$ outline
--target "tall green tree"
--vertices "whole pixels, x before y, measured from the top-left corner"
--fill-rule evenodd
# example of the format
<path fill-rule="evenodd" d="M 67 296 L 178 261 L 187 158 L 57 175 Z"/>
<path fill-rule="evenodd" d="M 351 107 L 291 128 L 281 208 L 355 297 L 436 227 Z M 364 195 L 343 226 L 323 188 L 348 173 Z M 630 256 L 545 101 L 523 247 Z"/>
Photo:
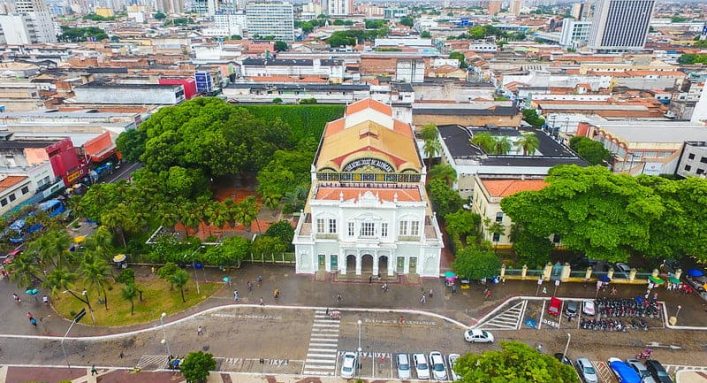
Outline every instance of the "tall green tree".
<path fill-rule="evenodd" d="M 581 157 L 591 165 L 600 165 L 610 160 L 611 158 L 611 152 L 604 148 L 602 143 L 583 136 L 575 136 L 570 139 L 570 148 L 574 150 Z"/>
<path fill-rule="evenodd" d="M 495 139 L 495 140 L 493 152 L 494 154 L 503 155 L 507 155 L 512 149 L 512 144 L 508 137 L 504 136 L 496 138 Z"/>
<path fill-rule="evenodd" d="M 47 268 L 66 266 L 71 255 L 69 251 L 72 241 L 67 232 L 62 228 L 52 228 L 31 242 L 27 244 L 27 248 L 25 252 L 34 256 L 38 259 L 42 267 Z"/>
<path fill-rule="evenodd" d="M 77 274 L 69 271 L 64 267 L 58 267 L 49 272 L 44 283 L 46 287 L 50 289 L 54 295 L 58 293 L 58 292 L 67 293 L 87 306 L 89 310 L 93 323 L 95 324 L 95 316 L 93 308 L 91 304 L 88 291 L 84 291 L 84 293 L 80 295 L 76 292 L 72 290 L 76 281 L 79 278 Z"/>
<path fill-rule="evenodd" d="M 187 383 L 204 383 L 206 382 L 210 372 L 216 369 L 216 362 L 212 354 L 200 351 L 189 353 L 180 365 L 180 370 L 186 380 Z"/>
<path fill-rule="evenodd" d="M 124 285 L 121 291 L 121 297 L 126 300 L 130 302 L 131 308 L 131 315 L 134 315 L 134 300 L 137 296 L 137 290 L 133 284 Z"/>
<path fill-rule="evenodd" d="M 181 297 L 183 302 L 187 302 L 186 301 L 184 293 L 184 288 L 189 280 L 189 275 L 186 271 L 182 269 L 178 269 L 169 277 L 170 283 L 176 287 L 180 290 Z"/>
<path fill-rule="evenodd" d="M 495 148 L 496 144 L 496 140 L 491 134 L 484 132 L 476 133 L 471 137 L 470 142 L 471 144 L 481 148 L 485 152 L 490 154 L 494 153 Z"/>
<path fill-rule="evenodd" d="M 451 166 L 447 164 L 437 164 L 431 168 L 428 174 L 431 180 L 436 179 L 444 181 L 451 188 L 456 181 L 457 177 L 456 170 Z"/>
<path fill-rule="evenodd" d="M 99 294 L 103 292 L 103 301 L 106 310 L 108 310 L 108 299 L 106 291 L 106 287 L 112 277 L 108 263 L 97 255 L 89 253 L 90 254 L 85 254 L 80 266 L 80 272 L 88 288 L 96 288 Z"/>
<path fill-rule="evenodd" d="M 31 288 L 35 281 L 43 281 L 43 274 L 35 258 L 28 253 L 22 253 L 13 260 L 13 262 L 6 266 L 12 280 L 14 280 L 19 287 L 24 288 Z"/>
<path fill-rule="evenodd" d="M 439 215 L 443 217 L 450 213 L 456 212 L 462 208 L 465 201 L 460 197 L 458 192 L 454 190 L 443 181 L 438 179 L 433 179 L 428 184 L 428 192 L 435 212 Z"/>
<path fill-rule="evenodd" d="M 480 354 L 468 353 L 462 356 L 455 365 L 454 370 L 460 377 L 459 382 L 466 383 L 505 383 L 509 382 L 518 383 L 580 383 L 579 378 L 572 367 L 561 363 L 551 355 L 540 353 L 524 343 L 516 342 L 501 342 L 501 350 L 486 351 Z"/>
<path fill-rule="evenodd" d="M 523 155 L 532 155 L 539 149 L 540 143 L 538 137 L 533 133 L 523 133 L 520 139 L 517 140 L 516 143 L 523 151 Z"/>
<path fill-rule="evenodd" d="M 491 252 L 476 245 L 469 245 L 457 251 L 452 267 L 455 272 L 460 276 L 473 280 L 478 280 L 499 275 L 501 264 L 497 256 Z"/>

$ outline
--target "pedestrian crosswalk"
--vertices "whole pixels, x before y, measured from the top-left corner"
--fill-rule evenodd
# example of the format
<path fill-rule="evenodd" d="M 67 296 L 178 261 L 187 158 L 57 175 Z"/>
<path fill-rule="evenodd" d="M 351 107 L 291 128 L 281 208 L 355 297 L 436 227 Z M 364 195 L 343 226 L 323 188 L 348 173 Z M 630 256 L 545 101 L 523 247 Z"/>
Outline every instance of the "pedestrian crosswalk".
<path fill-rule="evenodd" d="M 336 369 L 338 340 L 340 328 L 340 320 L 330 318 L 325 310 L 315 310 L 314 319 L 306 358 L 303 371 L 303 375 L 318 375 L 331 376 L 335 375 Z"/>
<path fill-rule="evenodd" d="M 505 310 L 500 312 L 477 326 L 477 328 L 490 330 L 494 329 L 498 330 L 503 329 L 514 330 L 519 328 L 523 313 L 525 309 L 526 301 L 522 301 Z"/>

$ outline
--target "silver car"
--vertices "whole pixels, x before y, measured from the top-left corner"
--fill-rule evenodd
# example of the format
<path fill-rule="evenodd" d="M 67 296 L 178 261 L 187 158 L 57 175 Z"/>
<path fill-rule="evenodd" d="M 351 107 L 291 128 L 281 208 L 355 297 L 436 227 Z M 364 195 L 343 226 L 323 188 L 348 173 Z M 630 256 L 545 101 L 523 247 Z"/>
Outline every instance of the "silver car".
<path fill-rule="evenodd" d="M 585 383 L 599 383 L 598 377 L 596 371 L 590 361 L 586 358 L 578 358 L 575 362 L 577 370 L 582 379 Z"/>
<path fill-rule="evenodd" d="M 397 354 L 396 357 L 397 370 L 398 374 L 398 378 L 402 380 L 406 380 L 411 378 L 411 369 L 409 356 L 406 354 Z"/>
<path fill-rule="evenodd" d="M 625 361 L 638 373 L 641 378 L 641 383 L 656 383 L 655 380 L 645 365 L 640 361 L 636 359 L 629 359 Z"/>
<path fill-rule="evenodd" d="M 460 355 L 458 354 L 449 354 L 448 357 L 449 367 L 451 374 L 452 381 L 456 381 L 459 380 L 459 377 L 454 370 L 454 367 L 457 361 L 460 357 Z"/>

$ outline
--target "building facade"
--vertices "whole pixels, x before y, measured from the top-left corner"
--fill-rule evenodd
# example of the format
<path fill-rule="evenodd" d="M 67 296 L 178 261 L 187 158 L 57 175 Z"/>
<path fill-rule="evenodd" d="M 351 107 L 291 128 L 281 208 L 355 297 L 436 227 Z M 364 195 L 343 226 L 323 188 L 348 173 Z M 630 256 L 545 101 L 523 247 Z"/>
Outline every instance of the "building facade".
<path fill-rule="evenodd" d="M 591 29 L 591 21 L 580 21 L 569 18 L 563 19 L 562 30 L 560 40 L 560 45 L 567 48 L 571 48 L 575 49 L 586 45 L 588 41 Z"/>
<path fill-rule="evenodd" d="M 603 52 L 614 52 L 640 50 L 644 49 L 655 2 L 655 0 L 600 0 L 595 5 L 589 44 L 593 50 Z"/>
<path fill-rule="evenodd" d="M 246 18 L 248 31 L 250 36 L 264 38 L 269 36 L 273 36 L 274 40 L 290 41 L 294 41 L 294 24 L 293 7 L 291 3 L 274 1 L 269 2 L 249 2 L 246 6 Z"/>
<path fill-rule="evenodd" d="M 182 85 L 139 84 L 110 84 L 90 83 L 85 85 L 74 88 L 75 98 L 77 102 L 89 104 L 121 104 L 172 105 L 177 104 L 185 100 L 184 89 Z"/>
<path fill-rule="evenodd" d="M 50 10 L 44 0 L 15 0 L 15 9 L 17 14 L 24 15 L 29 23 L 27 27 L 30 31 L 31 36 L 33 36 L 32 43 L 50 43 L 57 42 L 56 30 L 53 23 Z"/>
<path fill-rule="evenodd" d="M 695 176 L 704 178 L 707 177 L 707 141 L 689 141 L 685 143 L 677 170 L 677 175 L 684 177 Z"/>
<path fill-rule="evenodd" d="M 388 105 L 369 98 L 347 105 L 345 117 L 328 123 L 312 166 L 312 189 L 295 231 L 296 273 L 329 272 L 356 275 L 382 275 L 389 276 L 409 274 L 438 278 L 440 271 L 440 255 L 443 244 L 440 230 L 424 187 L 426 170 L 416 144 L 411 125 L 393 118 L 393 109 Z"/>

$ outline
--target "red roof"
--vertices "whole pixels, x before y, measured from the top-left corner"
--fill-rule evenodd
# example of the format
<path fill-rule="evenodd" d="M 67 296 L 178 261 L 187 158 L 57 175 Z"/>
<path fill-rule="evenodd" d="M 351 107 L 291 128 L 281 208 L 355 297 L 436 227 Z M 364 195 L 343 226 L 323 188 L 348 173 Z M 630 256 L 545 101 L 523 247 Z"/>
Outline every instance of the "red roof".
<path fill-rule="evenodd" d="M 113 154 L 114 154 L 116 148 L 113 142 L 109 132 L 105 132 L 100 135 L 86 142 L 83 146 L 86 154 L 91 157 L 92 162 L 102 162 Z"/>
<path fill-rule="evenodd" d="M 505 197 L 524 191 L 537 191 L 542 189 L 548 184 L 543 180 L 529 180 L 507 179 L 482 179 L 481 181 L 484 187 L 488 192 L 491 197 Z"/>
<path fill-rule="evenodd" d="M 378 101 L 374 100 L 371 98 L 368 98 L 355 102 L 347 106 L 345 115 L 350 115 L 364 110 L 370 108 L 387 115 L 392 117 L 392 109 L 390 106 Z"/>
<path fill-rule="evenodd" d="M 338 200 L 343 196 L 344 200 L 358 199 L 359 195 L 362 195 L 369 190 L 381 200 L 391 202 L 395 200 L 397 193 L 397 200 L 403 202 L 421 202 L 422 198 L 419 189 L 415 188 L 403 189 L 371 189 L 353 188 L 331 187 L 319 187 L 317 191 L 315 199 L 318 200 Z"/>
<path fill-rule="evenodd" d="M 0 191 L 3 191 L 16 185 L 29 178 L 26 176 L 17 176 L 11 175 L 1 179 L 0 180 Z"/>

